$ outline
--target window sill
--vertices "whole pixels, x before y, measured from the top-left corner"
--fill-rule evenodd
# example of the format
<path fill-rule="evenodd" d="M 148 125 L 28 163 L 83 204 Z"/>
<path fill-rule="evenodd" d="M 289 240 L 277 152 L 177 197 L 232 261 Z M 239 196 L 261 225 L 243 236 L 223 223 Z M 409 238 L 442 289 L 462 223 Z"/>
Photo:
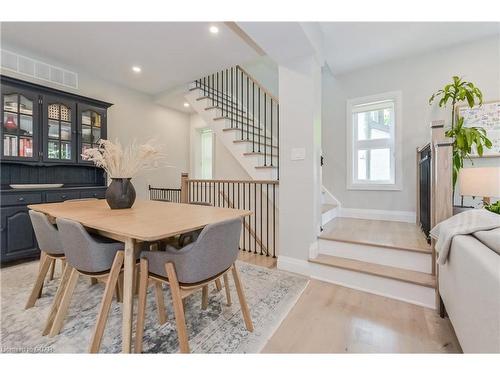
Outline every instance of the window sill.
<path fill-rule="evenodd" d="M 401 186 L 397 184 L 350 184 L 347 186 L 347 190 L 358 190 L 379 191 L 402 191 L 402 186 Z"/>

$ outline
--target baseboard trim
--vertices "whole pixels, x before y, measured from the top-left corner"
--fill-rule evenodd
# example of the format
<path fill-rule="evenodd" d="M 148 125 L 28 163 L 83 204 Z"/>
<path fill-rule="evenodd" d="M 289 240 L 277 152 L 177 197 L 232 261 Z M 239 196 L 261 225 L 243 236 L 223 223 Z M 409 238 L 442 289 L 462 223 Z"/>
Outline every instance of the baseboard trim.
<path fill-rule="evenodd" d="M 351 218 L 394 221 L 412 223 L 416 223 L 416 213 L 412 211 L 400 211 L 386 210 L 368 209 L 350 208 L 340 207 L 339 210 L 340 211 L 338 216 L 342 217 Z"/>
<path fill-rule="evenodd" d="M 339 269 L 309 262 L 308 261 L 279 255 L 277 265 L 278 269 L 307 276 L 314 279 L 377 295 L 398 300 L 420 306 L 435 309 L 435 295 L 429 295 L 436 292 L 428 288 L 394 280 L 386 279 L 382 277 L 362 274 L 347 270 Z M 383 292 L 384 287 L 380 285 L 378 290 L 374 285 L 382 283 L 391 286 L 393 292 L 387 293 Z M 404 290 L 411 291 L 415 298 L 409 298 L 406 296 L 402 295 Z M 356 283 L 348 280 L 356 273 Z"/>

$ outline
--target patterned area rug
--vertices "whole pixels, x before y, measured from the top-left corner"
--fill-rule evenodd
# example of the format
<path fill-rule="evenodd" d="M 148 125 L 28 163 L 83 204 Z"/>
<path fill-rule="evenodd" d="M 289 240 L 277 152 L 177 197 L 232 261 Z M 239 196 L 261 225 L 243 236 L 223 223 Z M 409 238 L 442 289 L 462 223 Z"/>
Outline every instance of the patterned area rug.
<path fill-rule="evenodd" d="M 229 275 L 233 305 L 227 307 L 224 290 L 218 292 L 212 282 L 210 286 L 208 310 L 201 310 L 201 290 L 186 298 L 186 320 L 191 351 L 196 353 L 256 353 L 260 351 L 302 293 L 308 283 L 307 279 L 286 272 L 259 267 L 238 261 L 238 266 L 245 290 L 255 329 L 252 333 L 246 331 L 232 277 Z M 24 307 L 35 278 L 38 267 L 38 261 L 1 269 L 1 343 L 0 352 L 80 353 L 87 352 L 96 317 L 104 289 L 104 284 L 91 285 L 87 277 L 80 277 L 64 326 L 59 335 L 53 338 L 43 337 L 41 333 L 59 282 L 59 273 L 53 281 L 46 282 L 42 296 L 33 308 L 25 310 Z M 149 287 L 147 301 L 147 312 L 144 337 L 144 353 L 178 353 L 178 342 L 169 289 L 164 285 L 164 294 L 169 320 L 162 326 L 158 324 L 153 288 Z M 121 352 L 121 304 L 113 300 L 100 352 L 109 353 Z"/>

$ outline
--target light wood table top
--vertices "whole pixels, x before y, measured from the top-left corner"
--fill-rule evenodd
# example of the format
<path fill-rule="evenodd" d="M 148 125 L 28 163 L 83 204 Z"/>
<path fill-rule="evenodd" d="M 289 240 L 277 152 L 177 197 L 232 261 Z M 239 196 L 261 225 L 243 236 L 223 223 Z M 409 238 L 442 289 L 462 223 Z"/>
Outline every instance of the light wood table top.
<path fill-rule="evenodd" d="M 105 200 L 90 200 L 88 201 L 71 201 L 55 203 L 28 205 L 28 208 L 41 212 L 53 217 L 74 220 L 89 228 L 121 237 L 132 238 L 141 241 L 155 241 L 204 227 L 209 224 L 251 215 L 251 211 L 234 209 L 155 201 L 137 200 L 131 209 L 110 209 Z"/>

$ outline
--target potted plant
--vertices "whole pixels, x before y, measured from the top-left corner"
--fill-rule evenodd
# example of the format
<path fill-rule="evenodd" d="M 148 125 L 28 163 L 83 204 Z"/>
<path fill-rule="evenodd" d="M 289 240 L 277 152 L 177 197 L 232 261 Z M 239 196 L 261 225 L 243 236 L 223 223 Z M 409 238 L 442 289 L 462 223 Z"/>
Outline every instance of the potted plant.
<path fill-rule="evenodd" d="M 460 116 L 456 109 L 458 103 L 466 102 L 469 107 L 472 108 L 477 105 L 482 105 L 482 92 L 473 83 L 464 81 L 459 76 L 454 76 L 452 82 L 436 92 L 430 97 L 429 104 L 433 103 L 435 99 L 440 98 L 438 105 L 443 108 L 451 101 L 452 110 L 451 117 L 451 127 L 446 131 L 445 135 L 453 139 L 453 187 L 455 187 L 459 170 L 464 167 L 464 159 L 468 159 L 473 163 L 471 158 L 472 148 L 475 147 L 479 156 L 483 155 L 484 148 L 492 148 L 492 142 L 487 138 L 485 129 L 481 127 L 464 127 L 464 118 Z"/>
<path fill-rule="evenodd" d="M 111 209 L 123 209 L 132 207 L 136 197 L 136 192 L 130 180 L 141 171 L 157 167 L 158 161 L 163 159 L 164 155 L 160 152 L 160 148 L 151 140 L 142 145 L 138 145 L 135 140 L 124 150 L 119 141 L 112 142 L 108 140 L 99 140 L 97 147 L 84 150 L 82 158 L 93 162 L 96 166 L 104 169 L 112 181 L 106 191 L 105 197 L 107 202 Z"/>

